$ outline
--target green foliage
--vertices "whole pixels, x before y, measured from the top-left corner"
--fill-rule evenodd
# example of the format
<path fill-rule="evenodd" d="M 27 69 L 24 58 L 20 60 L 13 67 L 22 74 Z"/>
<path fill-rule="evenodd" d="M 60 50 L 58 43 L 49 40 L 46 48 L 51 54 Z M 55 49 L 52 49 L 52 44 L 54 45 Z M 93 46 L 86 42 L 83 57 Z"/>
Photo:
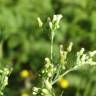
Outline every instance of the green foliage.
<path fill-rule="evenodd" d="M 43 16 L 41 17 L 44 18 L 50 14 L 52 9 L 50 2 L 50 0 L 43 0 L 42 2 L 38 2 L 35 0 L 24 0 L 26 1 L 20 0 L 11 0 L 6 2 L 6 0 L 1 0 L 0 7 L 1 7 L 0 12 L 0 40 L 3 41 L 3 46 L 7 46 L 6 50 L 5 48 L 4 50 L 6 58 L 7 59 L 11 59 L 11 60 L 15 59 L 17 62 L 18 63 L 24 62 L 28 62 L 28 56 L 31 55 L 30 52 L 31 50 L 34 55 L 35 46 L 37 46 L 35 42 L 38 40 L 34 40 L 38 37 L 39 38 L 41 34 L 38 29 L 37 17 L 39 16 Z M 42 43 L 42 40 L 39 42 Z M 34 46 L 31 45 L 33 44 Z"/>

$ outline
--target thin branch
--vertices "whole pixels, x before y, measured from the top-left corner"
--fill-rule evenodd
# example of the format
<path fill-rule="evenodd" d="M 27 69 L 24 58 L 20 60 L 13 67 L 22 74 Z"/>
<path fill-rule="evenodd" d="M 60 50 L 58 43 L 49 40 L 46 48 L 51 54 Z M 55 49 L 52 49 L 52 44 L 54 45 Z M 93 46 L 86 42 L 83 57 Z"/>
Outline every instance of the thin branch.
<path fill-rule="evenodd" d="M 58 81 L 58 79 L 64 76 L 69 73 L 69 72 L 74 71 L 78 69 L 83 66 L 88 65 L 92 65 L 90 66 L 96 65 L 96 62 L 87 62 L 84 64 L 79 64 L 70 69 L 66 71 L 62 74 L 55 80 L 52 82 L 52 86 L 53 85 Z"/>

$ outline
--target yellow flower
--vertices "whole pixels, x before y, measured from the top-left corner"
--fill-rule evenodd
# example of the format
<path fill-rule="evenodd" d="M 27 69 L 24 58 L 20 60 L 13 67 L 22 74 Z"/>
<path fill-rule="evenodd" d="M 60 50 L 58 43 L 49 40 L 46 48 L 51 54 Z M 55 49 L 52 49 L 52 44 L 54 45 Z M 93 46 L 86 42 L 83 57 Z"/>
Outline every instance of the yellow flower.
<path fill-rule="evenodd" d="M 57 81 L 58 85 L 62 88 L 68 88 L 69 87 L 69 83 L 68 80 L 67 80 L 62 77 L 63 78 L 61 78 Z"/>
<path fill-rule="evenodd" d="M 29 96 L 29 94 L 27 93 L 22 93 L 21 96 Z"/>
<path fill-rule="evenodd" d="M 23 70 L 20 72 L 20 76 L 23 78 L 26 78 L 30 76 L 30 72 L 27 70 Z"/>

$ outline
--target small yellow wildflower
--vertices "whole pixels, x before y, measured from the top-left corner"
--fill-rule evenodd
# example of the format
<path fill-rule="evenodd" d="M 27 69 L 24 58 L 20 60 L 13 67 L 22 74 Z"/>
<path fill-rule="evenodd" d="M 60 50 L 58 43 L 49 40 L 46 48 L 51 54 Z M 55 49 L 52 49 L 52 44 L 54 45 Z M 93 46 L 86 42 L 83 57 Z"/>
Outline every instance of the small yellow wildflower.
<path fill-rule="evenodd" d="M 68 88 L 69 84 L 69 82 L 65 79 L 63 77 L 59 79 L 57 83 L 58 83 L 58 85 L 62 88 Z"/>
<path fill-rule="evenodd" d="M 22 93 L 21 96 L 29 96 L 29 94 L 27 93 Z"/>
<path fill-rule="evenodd" d="M 26 78 L 30 76 L 30 72 L 27 70 L 23 70 L 20 72 L 20 76 L 23 78 Z"/>

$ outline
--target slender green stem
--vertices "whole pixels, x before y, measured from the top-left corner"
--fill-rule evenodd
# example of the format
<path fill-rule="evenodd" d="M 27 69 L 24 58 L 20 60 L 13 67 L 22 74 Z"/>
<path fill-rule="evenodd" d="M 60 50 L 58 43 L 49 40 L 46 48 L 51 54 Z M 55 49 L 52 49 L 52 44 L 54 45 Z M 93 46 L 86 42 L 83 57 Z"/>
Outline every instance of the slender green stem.
<path fill-rule="evenodd" d="M 60 96 L 63 96 L 64 90 L 62 91 Z"/>
<path fill-rule="evenodd" d="M 62 74 L 55 80 L 52 82 L 52 86 L 53 85 L 57 82 L 59 78 L 64 76 L 70 72 L 75 70 L 75 68 L 72 68 L 68 70 Z"/>
<path fill-rule="evenodd" d="M 51 31 L 51 60 L 53 60 L 53 50 L 54 38 L 54 31 Z"/>

